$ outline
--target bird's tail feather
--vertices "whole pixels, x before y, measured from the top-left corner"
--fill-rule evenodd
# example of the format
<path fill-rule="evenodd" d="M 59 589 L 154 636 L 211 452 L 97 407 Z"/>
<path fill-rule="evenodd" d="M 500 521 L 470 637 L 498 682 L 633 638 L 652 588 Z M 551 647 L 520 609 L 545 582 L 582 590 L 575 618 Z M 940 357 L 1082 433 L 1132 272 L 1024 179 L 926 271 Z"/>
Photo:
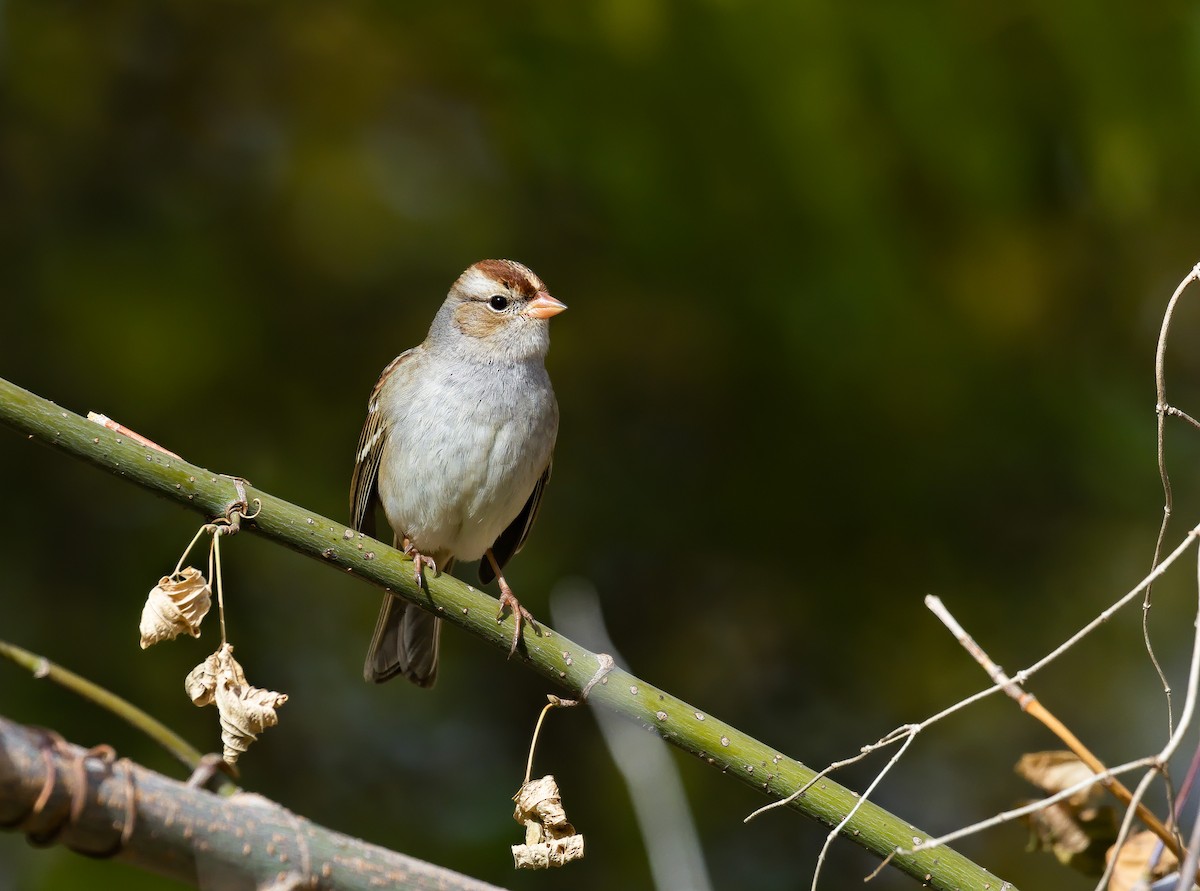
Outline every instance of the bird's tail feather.
<path fill-rule="evenodd" d="M 382 683 L 399 674 L 421 687 L 433 686 L 437 674 L 441 620 L 418 606 L 388 593 L 383 601 L 364 667 L 364 676 L 369 682 Z"/>

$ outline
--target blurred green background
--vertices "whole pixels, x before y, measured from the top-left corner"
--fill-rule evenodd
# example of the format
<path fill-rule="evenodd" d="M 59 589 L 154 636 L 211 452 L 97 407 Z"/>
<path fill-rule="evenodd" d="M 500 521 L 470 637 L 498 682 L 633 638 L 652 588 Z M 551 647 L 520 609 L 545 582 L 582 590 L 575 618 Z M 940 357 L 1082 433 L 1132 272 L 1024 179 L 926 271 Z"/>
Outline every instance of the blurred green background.
<path fill-rule="evenodd" d="M 1153 348 L 1167 296 L 1200 255 L 1200 15 L 1194 5 L 759 2 L 169 3 L 7 0 L 0 11 L 0 375 L 78 412 L 101 411 L 204 466 L 232 474 L 331 517 L 344 517 L 352 460 L 369 390 L 386 361 L 420 340 L 452 280 L 475 259 L 502 255 L 527 262 L 571 309 L 553 322 L 549 366 L 563 412 L 554 475 L 535 533 L 508 575 L 525 604 L 544 617 L 554 585 L 581 576 L 601 592 L 612 637 L 636 673 L 818 768 L 985 685 L 985 677 L 920 603 L 935 591 L 1007 669 L 1028 665 L 1139 580 L 1148 567 L 1163 503 L 1154 460 Z M 225 550 L 230 634 L 253 681 L 291 694 L 280 721 L 243 760 L 244 783 L 315 821 L 515 889 L 649 887 L 648 865 L 623 786 L 585 710 L 553 716 L 537 764 L 560 777 L 570 818 L 588 837 L 589 859 L 553 875 L 513 874 L 508 846 L 521 838 L 510 809 L 545 683 L 454 629 L 444 635 L 443 670 L 434 692 L 359 679 L 378 592 L 248 535 Z M 145 592 L 173 566 L 200 518 L 88 467 L 1 430 L 0 637 L 47 655 L 149 708 L 203 749 L 219 746 L 215 717 L 185 700 L 181 678 L 214 647 L 214 634 L 140 652 L 136 626 Z M 950 831 L 1033 794 L 1010 770 L 1020 753 L 1056 744 L 1009 702 L 993 697 L 924 736 L 876 794 L 880 803 L 928 831 Z M 1032 688 L 1111 764 L 1158 748 L 1166 732 L 1164 697 L 1143 649 L 1135 605 L 1037 679 Z M 677 755 L 716 888 L 807 888 L 824 829 L 784 811 L 741 823 L 765 799 L 688 757 Z M 177 772 L 166 756 L 95 708 L 0 664 L 0 713 Z M 0 834 L 0 889 L 167 888 L 174 884 Z M 961 849 L 1019 887 L 1089 888 L 1009 825 L 961 843 Z M 1196 588 L 1186 567 L 1159 587 L 1150 624 L 1162 663 L 1181 692 Z M 1200 400 L 1200 355 L 1190 348 L 1200 316 L 1184 301 L 1170 358 L 1171 396 L 1186 409 Z M 1169 541 L 1197 522 L 1197 435 L 1177 427 L 1170 444 L 1179 519 Z M 822 887 L 855 887 L 876 861 L 840 842 Z M 841 781 L 863 789 L 882 759 L 844 771 Z M 914 888 L 905 876 L 883 873 L 872 888 Z"/>

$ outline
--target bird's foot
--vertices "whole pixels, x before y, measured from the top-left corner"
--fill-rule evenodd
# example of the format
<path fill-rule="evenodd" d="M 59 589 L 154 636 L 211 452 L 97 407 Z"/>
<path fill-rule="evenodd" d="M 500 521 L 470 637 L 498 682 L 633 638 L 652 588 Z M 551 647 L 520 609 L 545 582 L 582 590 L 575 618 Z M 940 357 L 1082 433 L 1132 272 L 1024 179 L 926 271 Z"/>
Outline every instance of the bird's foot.
<path fill-rule="evenodd" d="M 425 589 L 424 569 L 427 568 L 433 571 L 434 575 L 439 573 L 434 559 L 419 552 L 409 540 L 405 538 L 403 553 L 411 558 L 414 564 L 415 581 L 419 588 Z"/>
<path fill-rule="evenodd" d="M 500 607 L 496 620 L 498 624 L 503 622 L 506 610 L 511 611 L 514 619 L 514 629 L 512 642 L 509 653 L 509 658 L 516 653 L 521 637 L 523 624 L 527 621 L 538 635 L 542 633 L 540 627 L 529 611 L 521 605 L 507 584 L 502 577 L 497 577 L 501 590 L 500 599 Z"/>

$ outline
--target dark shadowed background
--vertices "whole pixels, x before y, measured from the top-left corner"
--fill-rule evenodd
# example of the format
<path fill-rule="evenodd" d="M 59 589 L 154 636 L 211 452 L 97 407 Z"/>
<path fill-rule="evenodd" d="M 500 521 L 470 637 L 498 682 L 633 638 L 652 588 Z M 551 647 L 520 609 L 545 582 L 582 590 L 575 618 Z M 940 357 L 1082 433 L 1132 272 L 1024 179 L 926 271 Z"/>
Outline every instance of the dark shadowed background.
<path fill-rule="evenodd" d="M 986 680 L 920 602 L 935 591 L 1007 669 L 1028 665 L 1136 582 L 1148 568 L 1162 501 L 1154 459 L 1153 343 L 1170 290 L 1200 256 L 1200 15 L 1187 3 L 1131 7 L 1075 2 L 994 6 L 625 0 L 493 4 L 72 2 L 7 0 L 0 12 L 0 375 L 78 412 L 102 411 L 196 462 L 341 519 L 368 390 L 386 361 L 420 340 L 452 280 L 480 257 L 514 257 L 532 266 L 571 310 L 553 321 L 549 366 L 563 412 L 553 479 L 530 543 L 507 574 L 524 603 L 544 617 L 554 585 L 581 576 L 600 590 L 612 636 L 636 673 L 817 768 L 982 686 Z M 244 783 L 318 822 L 515 889 L 649 887 L 649 869 L 624 788 L 586 710 L 552 716 L 537 765 L 559 775 L 570 816 L 588 838 L 589 859 L 553 875 L 514 874 L 508 847 L 521 839 L 510 808 L 546 683 L 452 628 L 435 690 L 359 679 L 379 593 L 262 540 L 242 535 L 225 548 L 230 634 L 253 682 L 291 694 L 280 721 L 242 761 Z M 0 429 L 0 636 L 59 661 L 148 708 L 205 750 L 219 746 L 215 717 L 186 701 L 181 678 L 213 648 L 217 632 L 140 652 L 136 627 L 145 592 L 174 565 L 200 518 L 93 469 Z M 1021 753 L 1055 743 L 1009 702 L 994 697 L 924 736 L 876 795 L 880 803 L 929 831 L 949 831 L 1032 794 L 1010 769 Z M 1113 764 L 1159 745 L 1167 719 L 1134 606 L 1037 680 L 1032 689 Z M 741 823 L 765 798 L 676 753 L 716 888 L 807 888 L 824 828 L 785 811 Z M 177 773 L 167 756 L 96 708 L 0 664 L 0 713 Z M 0 889 L 169 888 L 170 882 L 0 835 Z M 1009 825 L 960 844 L 964 851 L 1022 888 L 1089 888 Z M 1165 667 L 1180 691 L 1196 587 L 1186 568 L 1160 587 L 1150 623 Z M 1195 312 L 1185 304 L 1172 346 L 1172 396 L 1186 408 L 1200 402 Z M 1177 428 L 1172 442 L 1180 535 L 1197 521 L 1197 436 Z M 855 887 L 876 862 L 839 842 L 822 887 Z M 883 761 L 844 771 L 842 781 L 861 790 Z M 872 888 L 916 887 L 900 874 L 882 874 Z"/>

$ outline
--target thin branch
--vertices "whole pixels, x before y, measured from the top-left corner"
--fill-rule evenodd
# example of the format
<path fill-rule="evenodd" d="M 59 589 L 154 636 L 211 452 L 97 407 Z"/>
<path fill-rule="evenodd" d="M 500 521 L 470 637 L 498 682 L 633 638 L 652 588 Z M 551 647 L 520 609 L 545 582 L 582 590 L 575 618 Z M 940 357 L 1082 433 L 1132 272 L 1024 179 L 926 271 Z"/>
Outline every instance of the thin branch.
<path fill-rule="evenodd" d="M 1114 615 L 1135 598 L 1150 588 L 1194 543 L 1194 537 L 1200 530 L 1200 526 L 1188 532 L 1188 534 L 1174 550 L 1132 589 L 1115 602 L 1101 612 L 1092 620 L 1073 634 L 1059 646 L 1027 668 L 1017 672 L 1012 676 L 1015 683 L 1022 684 L 1031 676 L 1058 658 L 1101 625 L 1106 623 Z"/>
<path fill-rule="evenodd" d="M 1129 795 L 1130 803 L 1116 843 L 1117 850 L 1124 843 L 1135 815 L 1141 817 L 1141 802 L 1154 777 L 1160 774 L 1182 742 L 1191 724 L 1200 691 L 1200 548 L 1197 557 L 1197 582 L 1198 604 L 1192 652 L 1184 708 L 1179 722 L 1167 743 L 1157 755 L 1139 759 L 1116 768 L 1102 770 L 1093 777 L 1057 794 L 1026 807 L 1005 812 L 992 818 L 924 842 L 911 849 L 915 851 L 928 850 L 1038 810 L 1101 782 L 1108 784 L 1120 773 L 1141 767 L 1149 768 L 1133 793 Z M 1126 602 L 1154 580 L 1197 540 L 1200 530 L 1200 526 L 1189 531 L 1185 541 L 1137 587 L 1109 610 Z M 971 639 L 987 666 L 989 673 L 998 680 L 995 689 L 1011 687 L 1022 693 Z M 1105 876 L 1097 886 L 1098 891 L 1106 886 L 1115 858 L 1111 859 Z M 927 605 L 936 610 L 941 602 L 936 598 L 927 598 Z M 956 638 L 959 633 L 970 639 L 950 616 L 952 625 L 957 627 Z M 1033 667 L 1039 667 L 1050 661 L 1048 656 Z M 1031 670 L 1017 675 L 1021 679 L 1032 674 Z M 1065 645 L 1056 650 L 1055 655 L 1065 650 Z M 1068 643 L 1079 639 L 1078 633 Z"/>
<path fill-rule="evenodd" d="M 1187 849 L 1187 855 L 1180 868 L 1180 881 L 1176 891 L 1188 891 L 1188 882 L 1182 877 L 1193 875 L 1200 866 L 1200 820 L 1195 818 Z"/>
<path fill-rule="evenodd" d="M 817 859 L 813 877 L 810 887 L 811 891 L 816 891 L 821 871 L 834 841 L 852 819 L 859 808 L 866 805 L 874 791 L 890 771 L 899 761 L 916 737 L 916 732 L 906 735 L 902 744 L 872 781 L 852 810 L 830 830 L 825 839 Z M 889 853 L 889 859 L 906 850 L 912 850 L 903 846 Z"/>
<path fill-rule="evenodd" d="M 1190 727 L 1200 693 L 1200 549 L 1197 551 L 1197 576 L 1198 608 L 1193 624 L 1196 633 L 1193 636 L 1193 650 L 1190 659 L 1184 708 L 1181 714 L 1178 726 L 1158 756 L 1161 763 L 1166 764 L 1177 751 Z M 1196 527 L 1188 533 L 1193 538 L 1200 536 L 1200 527 Z"/>
<path fill-rule="evenodd" d="M 1200 614 L 1197 618 L 1192 667 L 1184 712 L 1178 727 L 1174 723 L 1170 685 L 1154 652 L 1147 624 L 1153 583 L 1191 546 L 1200 528 L 1193 529 L 1165 561 L 1159 562 L 1174 501 L 1165 460 L 1165 417 L 1177 416 L 1200 429 L 1200 421 L 1166 402 L 1164 360 L 1167 337 L 1176 304 L 1191 281 L 1200 278 L 1200 263 L 1177 286 L 1165 313 L 1156 351 L 1156 369 L 1158 437 L 1158 460 L 1164 495 L 1164 515 L 1156 543 L 1150 573 L 1131 591 L 1031 667 L 1009 678 L 947 612 L 937 597 L 926 597 L 926 602 L 994 680 L 994 686 L 970 696 L 920 724 L 902 726 L 872 746 L 864 747 L 859 755 L 827 767 L 819 776 L 866 756 L 868 752 L 903 739 L 901 750 L 883 768 L 871 788 L 891 769 L 915 737 L 927 727 L 948 714 L 1002 689 L 1026 710 L 1061 737 L 1092 770 L 1100 773 L 1106 786 L 1128 805 L 1118 842 L 1119 848 L 1136 813 L 1177 856 L 1182 853 L 1182 839 L 1140 803 L 1156 774 L 1164 777 L 1169 804 L 1174 799 L 1167 767 L 1169 758 L 1177 749 L 1194 713 L 1200 672 Z M 1075 736 L 1033 696 L 1020 688 L 1031 675 L 1055 660 L 1143 591 L 1142 629 L 1145 647 L 1166 696 L 1169 741 L 1159 756 L 1143 760 L 1151 767 L 1131 794 Z M 918 844 L 914 850 L 929 849 L 949 840 L 978 831 L 1024 813 L 1020 810 L 1006 813 L 947 836 Z M 816 862 L 818 875 L 832 837 L 832 833 Z M 1097 891 L 1105 886 L 1115 861 L 1112 857 Z M 790 800 L 785 799 L 760 809 L 748 818 Z M 1048 800 L 1031 805 L 1029 813 L 1047 806 Z M 1189 775 L 1188 787 L 1200 757 L 1199 749 Z"/>
<path fill-rule="evenodd" d="M 1135 818 L 1135 811 L 1131 808 L 1127 808 L 1115 841 L 1111 848 L 1118 853 L 1125 844 L 1132 831 L 1132 824 Z M 1159 764 L 1154 764 L 1146 771 L 1134 792 L 1134 801 L 1140 803 L 1158 772 Z M 1108 857 L 1106 869 L 1095 887 L 1094 891 L 1106 891 L 1109 887 L 1111 877 L 1118 861 L 1116 856 Z"/>
<path fill-rule="evenodd" d="M 1015 701 L 1022 710 L 1039 721 L 1060 739 L 1096 775 L 1102 774 L 1107 769 L 1098 757 L 1032 693 L 1016 685 L 953 616 L 937 596 L 926 596 L 926 605 L 947 627 L 958 641 L 1006 694 Z M 1126 808 L 1135 807 L 1139 819 L 1162 840 L 1177 858 L 1183 859 L 1182 840 L 1141 803 L 1134 804 L 1133 795 L 1119 780 L 1112 778 L 1102 783 Z"/>
<path fill-rule="evenodd" d="M 1031 695 L 1025 708 L 1026 712 L 1039 721 L 1058 737 L 1095 774 L 1103 773 L 1106 767 L 1077 736 L 1038 700 Z M 1133 793 L 1122 783 L 1114 778 L 1103 785 L 1127 808 L 1133 808 L 1137 816 L 1163 843 L 1177 857 L 1182 859 L 1183 843 L 1177 832 L 1168 827 L 1141 803 L 1135 801 Z M 1163 765 L 1161 761 L 1155 766 L 1161 770 Z"/>
<path fill-rule="evenodd" d="M 1177 303 L 1190 283 L 1200 277 L 1200 264 L 1196 264 L 1177 286 L 1165 310 L 1156 347 L 1155 364 L 1157 431 L 1157 461 L 1164 498 L 1163 514 L 1152 558 L 1152 569 L 1157 568 L 1173 508 L 1173 494 L 1166 463 L 1165 442 L 1165 424 L 1167 416 L 1174 415 L 1182 417 L 1196 427 L 1200 427 L 1199 423 L 1183 412 L 1168 405 L 1166 398 L 1165 354 L 1168 336 Z M 1162 684 L 1167 707 L 1168 734 L 1173 733 L 1173 715 L 1170 685 L 1153 649 L 1149 633 L 1148 616 L 1151 606 L 1152 588 L 1147 586 L 1143 604 L 1142 627 L 1144 644 L 1149 658 Z"/>
<path fill-rule="evenodd" d="M 780 800 L 764 805 L 745 818 L 746 823 L 770 809 L 789 805 L 806 791 L 810 785 L 837 769 L 860 760 L 873 752 L 901 741 L 905 750 L 914 738 L 929 727 L 952 714 L 1002 690 L 1006 685 L 1022 683 L 1064 653 L 1094 629 L 1105 622 L 1123 606 L 1129 603 L 1166 572 L 1175 561 L 1194 544 L 1194 534 L 1190 533 L 1170 555 L 1157 566 L 1136 586 L 1063 643 L 1029 667 L 1020 671 L 1012 679 L 1006 678 L 957 702 L 919 723 L 901 725 L 872 745 L 864 746 L 858 755 L 834 763 L 813 776 L 807 783 Z M 966 835 L 1005 821 L 998 819 L 974 824 L 961 834 Z M 924 843 L 913 849 L 918 851 L 932 849 L 939 840 Z M 881 772 L 886 773 L 894 764 L 897 758 L 892 758 Z M 907 851 L 909 842 L 902 849 Z"/>
<path fill-rule="evenodd" d="M 254 518 L 244 517 L 241 527 L 404 598 L 471 633 L 506 656 L 512 641 L 512 628 L 495 623 L 496 600 L 446 574 L 426 579 L 427 591 L 416 587 L 410 561 L 396 550 L 332 520 L 247 485 L 201 468 L 82 418 L 0 378 L 0 422 L 213 519 L 257 501 L 261 505 Z M 670 743 L 701 758 L 706 763 L 773 797 L 786 797 L 814 777 L 814 771 L 752 737 L 620 669 L 614 669 L 589 691 L 588 702 L 613 710 L 659 734 Z M 830 826 L 845 821 L 843 835 L 883 858 L 921 834 L 907 823 L 828 779 L 821 779 L 789 806 Z M 577 699 L 603 664 L 601 657 L 543 625 L 543 635 L 524 634 L 518 659 Z M 955 851 L 946 850 L 894 856 L 891 865 L 937 889 L 1001 887 L 1002 881 Z"/>
<path fill-rule="evenodd" d="M 1073 785 L 1057 793 L 1024 806 L 999 813 L 989 818 L 934 838 L 927 839 L 914 846 L 912 850 L 932 850 L 954 841 L 1003 824 L 1024 816 L 1037 812 L 1124 773 L 1143 768 L 1151 768 L 1150 772 L 1152 777 L 1157 768 L 1157 759 L 1153 756 L 1148 756 L 1106 770 L 1101 773 Z"/>

